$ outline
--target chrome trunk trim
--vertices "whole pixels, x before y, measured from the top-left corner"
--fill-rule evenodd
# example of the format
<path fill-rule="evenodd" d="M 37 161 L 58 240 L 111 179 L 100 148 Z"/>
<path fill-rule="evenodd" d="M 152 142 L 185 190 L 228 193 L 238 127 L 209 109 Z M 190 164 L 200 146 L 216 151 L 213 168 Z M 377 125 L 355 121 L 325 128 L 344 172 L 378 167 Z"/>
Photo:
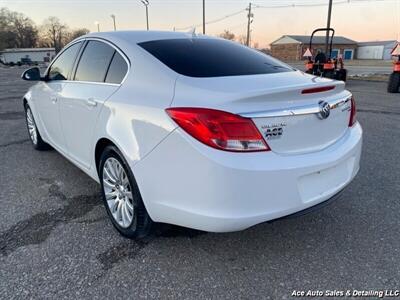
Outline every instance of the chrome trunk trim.
<path fill-rule="evenodd" d="M 241 116 L 249 118 L 256 118 L 275 117 L 294 116 L 299 115 L 316 114 L 320 114 L 320 107 L 318 101 L 314 104 L 300 106 L 296 106 L 290 107 L 286 109 L 279 109 L 262 111 L 252 112 L 240 113 Z M 351 96 L 344 99 L 335 100 L 331 101 L 326 101 L 330 106 L 331 110 L 342 106 L 347 103 L 351 101 Z"/>

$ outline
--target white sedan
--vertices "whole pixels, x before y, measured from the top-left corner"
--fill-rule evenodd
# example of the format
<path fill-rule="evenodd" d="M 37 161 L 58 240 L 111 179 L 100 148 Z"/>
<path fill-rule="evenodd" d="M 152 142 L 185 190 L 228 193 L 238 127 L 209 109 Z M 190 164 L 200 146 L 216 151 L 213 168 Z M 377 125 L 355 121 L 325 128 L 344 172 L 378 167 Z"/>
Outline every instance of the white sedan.
<path fill-rule="evenodd" d="M 349 184 L 358 172 L 362 143 L 362 130 L 356 119 L 355 100 L 343 83 L 306 74 L 264 54 L 236 43 L 217 38 L 176 32 L 119 31 L 113 32 L 89 34 L 70 43 L 57 56 L 42 76 L 37 67 L 25 71 L 21 78 L 38 81 L 23 97 L 29 134 L 34 148 L 41 150 L 51 146 L 94 179 L 100 183 L 107 212 L 116 229 L 126 237 L 141 237 L 148 234 L 153 222 L 163 222 L 213 232 L 224 232 L 242 230 L 259 223 L 300 212 L 334 197 Z"/>

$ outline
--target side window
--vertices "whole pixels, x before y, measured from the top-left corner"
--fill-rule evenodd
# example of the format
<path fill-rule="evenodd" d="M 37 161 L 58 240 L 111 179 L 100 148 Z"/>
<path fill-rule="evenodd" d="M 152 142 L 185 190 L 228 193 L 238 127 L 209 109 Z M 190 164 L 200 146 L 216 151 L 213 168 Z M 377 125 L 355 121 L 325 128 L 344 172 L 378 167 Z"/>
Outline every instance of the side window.
<path fill-rule="evenodd" d="M 117 52 L 115 52 L 115 54 L 113 58 L 110 66 L 107 73 L 106 77 L 105 82 L 109 83 L 113 83 L 117 84 L 121 83 L 125 76 L 128 70 L 128 66 L 124 58 Z"/>
<path fill-rule="evenodd" d="M 89 41 L 85 48 L 78 65 L 75 75 L 75 81 L 104 82 L 105 77 L 108 67 L 113 56 L 115 51 L 112 47 L 102 42 L 98 41 Z"/>
<path fill-rule="evenodd" d="M 51 80 L 66 80 L 68 79 L 68 75 L 70 72 L 72 68 L 77 54 L 83 42 L 79 42 L 74 44 L 65 50 L 56 60 L 51 66 L 48 75 L 48 79 Z"/>

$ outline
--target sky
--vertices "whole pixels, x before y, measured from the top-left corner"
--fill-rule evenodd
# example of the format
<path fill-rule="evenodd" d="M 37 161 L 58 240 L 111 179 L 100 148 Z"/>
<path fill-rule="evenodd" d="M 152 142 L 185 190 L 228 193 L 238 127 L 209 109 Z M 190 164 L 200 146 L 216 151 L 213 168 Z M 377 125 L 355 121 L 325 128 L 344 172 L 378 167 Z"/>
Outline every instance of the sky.
<path fill-rule="evenodd" d="M 39 25 L 49 16 L 56 16 L 73 28 L 85 27 L 92 31 L 97 31 L 96 21 L 99 22 L 101 32 L 113 30 L 112 13 L 116 16 L 117 29 L 125 30 L 130 29 L 138 30 L 145 29 L 146 23 L 144 5 L 138 0 L 11 0 L 0 0 L 0 7 L 6 7 L 12 10 L 26 14 Z M 251 27 L 252 31 L 252 43 L 257 42 L 260 47 L 268 47 L 270 43 L 283 35 L 297 34 L 301 35 L 310 34 L 314 28 L 326 26 L 328 0 L 252 0 L 254 17 Z M 334 0 L 331 26 L 335 28 L 337 35 L 345 36 L 356 41 L 371 41 L 395 39 L 400 40 L 400 0 Z M 149 11 L 150 29 L 157 30 L 169 30 L 185 28 L 197 25 L 197 32 L 202 32 L 202 0 L 150 0 Z M 245 9 L 249 4 L 249 0 L 206 0 L 206 21 L 222 20 L 206 25 L 206 34 L 217 35 L 228 29 L 237 36 L 246 35 L 247 25 L 247 13 Z M 291 7 L 272 8 L 271 6 L 286 6 Z M 223 18 L 233 14 L 232 17 Z M 319 6 L 307 6 L 316 4 Z"/>

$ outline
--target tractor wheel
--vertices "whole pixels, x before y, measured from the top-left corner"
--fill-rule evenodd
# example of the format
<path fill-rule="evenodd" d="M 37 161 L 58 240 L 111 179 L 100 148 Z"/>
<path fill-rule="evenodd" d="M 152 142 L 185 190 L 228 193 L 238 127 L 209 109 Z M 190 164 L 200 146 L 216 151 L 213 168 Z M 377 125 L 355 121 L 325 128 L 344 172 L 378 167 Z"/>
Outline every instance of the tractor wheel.
<path fill-rule="evenodd" d="M 395 93 L 399 92 L 400 84 L 400 72 L 394 72 L 390 75 L 387 90 L 390 93 Z"/>
<path fill-rule="evenodd" d="M 345 69 L 341 69 L 337 71 L 337 80 L 340 80 L 346 82 L 347 78 L 347 70 Z"/>
<path fill-rule="evenodd" d="M 335 75 L 333 70 L 325 70 L 323 73 L 323 77 L 333 79 L 335 79 Z"/>

